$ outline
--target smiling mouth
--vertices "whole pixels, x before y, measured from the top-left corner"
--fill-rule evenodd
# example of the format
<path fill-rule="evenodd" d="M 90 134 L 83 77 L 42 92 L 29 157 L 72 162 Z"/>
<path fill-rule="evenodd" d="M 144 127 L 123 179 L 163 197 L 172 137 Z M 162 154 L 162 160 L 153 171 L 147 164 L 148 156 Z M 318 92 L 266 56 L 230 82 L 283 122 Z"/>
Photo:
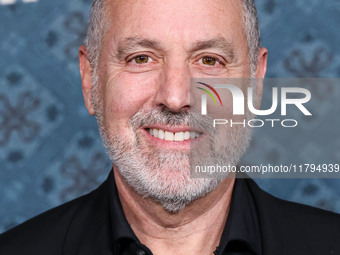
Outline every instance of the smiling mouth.
<path fill-rule="evenodd" d="M 156 138 L 167 141 L 172 141 L 179 142 L 197 138 L 203 134 L 193 131 L 192 131 L 170 132 L 162 129 L 148 128 L 146 129 L 145 129 L 150 135 Z"/>

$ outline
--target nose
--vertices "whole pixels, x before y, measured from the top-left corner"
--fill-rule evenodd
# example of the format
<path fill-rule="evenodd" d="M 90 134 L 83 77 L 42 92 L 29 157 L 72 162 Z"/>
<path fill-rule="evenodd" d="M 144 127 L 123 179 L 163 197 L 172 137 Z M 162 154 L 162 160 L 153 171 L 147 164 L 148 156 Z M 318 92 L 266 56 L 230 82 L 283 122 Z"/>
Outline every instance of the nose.
<path fill-rule="evenodd" d="M 183 60 L 182 64 L 178 64 L 180 60 L 178 60 L 173 63 L 168 63 L 163 66 L 159 81 L 159 85 L 157 93 L 155 97 L 155 103 L 159 106 L 166 106 L 170 110 L 174 112 L 178 112 L 184 109 L 190 109 L 190 80 L 191 74 L 189 66 Z"/>

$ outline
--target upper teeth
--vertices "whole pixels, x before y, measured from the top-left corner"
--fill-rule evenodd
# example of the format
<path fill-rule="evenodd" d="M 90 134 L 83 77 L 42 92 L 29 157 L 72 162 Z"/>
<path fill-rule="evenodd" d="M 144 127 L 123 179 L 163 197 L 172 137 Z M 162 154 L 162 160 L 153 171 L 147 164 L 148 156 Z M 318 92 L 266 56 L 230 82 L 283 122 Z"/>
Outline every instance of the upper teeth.
<path fill-rule="evenodd" d="M 147 129 L 148 133 L 154 137 L 157 138 L 168 141 L 182 141 L 187 140 L 199 137 L 200 134 L 196 132 L 191 131 L 177 132 L 170 132 L 160 129 Z"/>

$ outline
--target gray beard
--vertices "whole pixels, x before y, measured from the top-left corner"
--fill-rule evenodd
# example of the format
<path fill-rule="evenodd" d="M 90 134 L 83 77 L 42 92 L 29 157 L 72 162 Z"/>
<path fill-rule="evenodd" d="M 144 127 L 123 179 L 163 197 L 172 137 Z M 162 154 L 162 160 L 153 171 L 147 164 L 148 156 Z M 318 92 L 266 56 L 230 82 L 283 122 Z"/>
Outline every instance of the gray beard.
<path fill-rule="evenodd" d="M 149 198 L 159 203 L 167 211 L 171 213 L 178 213 L 195 200 L 205 196 L 216 188 L 226 175 L 216 175 L 212 178 L 208 176 L 205 178 L 192 178 L 190 175 L 190 166 L 217 165 L 236 165 L 240 160 L 247 148 L 251 137 L 251 128 L 221 128 L 217 130 L 212 127 L 212 119 L 208 117 L 203 118 L 199 113 L 194 111 L 186 112 L 171 112 L 165 108 L 155 109 L 149 112 L 139 111 L 130 119 L 130 132 L 134 136 L 111 135 L 105 128 L 103 121 L 101 105 L 96 102 L 99 110 L 96 115 L 101 136 L 104 144 L 111 159 L 129 186 L 131 186 L 138 194 L 144 198 Z M 199 148 L 188 151 L 175 151 L 155 148 L 146 142 L 143 137 L 138 128 L 153 124 L 160 124 L 172 126 L 181 125 L 193 127 L 197 127 L 201 130 L 205 130 L 209 138 L 209 142 L 204 143 Z M 246 119 L 250 119 L 249 115 Z"/>

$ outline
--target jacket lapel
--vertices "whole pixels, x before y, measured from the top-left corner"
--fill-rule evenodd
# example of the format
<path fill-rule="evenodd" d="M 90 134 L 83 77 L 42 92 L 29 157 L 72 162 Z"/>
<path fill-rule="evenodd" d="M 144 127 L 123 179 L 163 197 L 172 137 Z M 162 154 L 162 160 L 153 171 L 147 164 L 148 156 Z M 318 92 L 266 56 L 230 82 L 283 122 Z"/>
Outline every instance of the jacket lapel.
<path fill-rule="evenodd" d="M 75 213 L 67 232 L 64 244 L 63 255 L 74 255 L 78 254 L 85 255 L 107 255 L 112 254 L 112 236 L 109 207 L 109 199 L 108 180 L 106 180 L 99 188 L 87 195 L 79 205 Z"/>

